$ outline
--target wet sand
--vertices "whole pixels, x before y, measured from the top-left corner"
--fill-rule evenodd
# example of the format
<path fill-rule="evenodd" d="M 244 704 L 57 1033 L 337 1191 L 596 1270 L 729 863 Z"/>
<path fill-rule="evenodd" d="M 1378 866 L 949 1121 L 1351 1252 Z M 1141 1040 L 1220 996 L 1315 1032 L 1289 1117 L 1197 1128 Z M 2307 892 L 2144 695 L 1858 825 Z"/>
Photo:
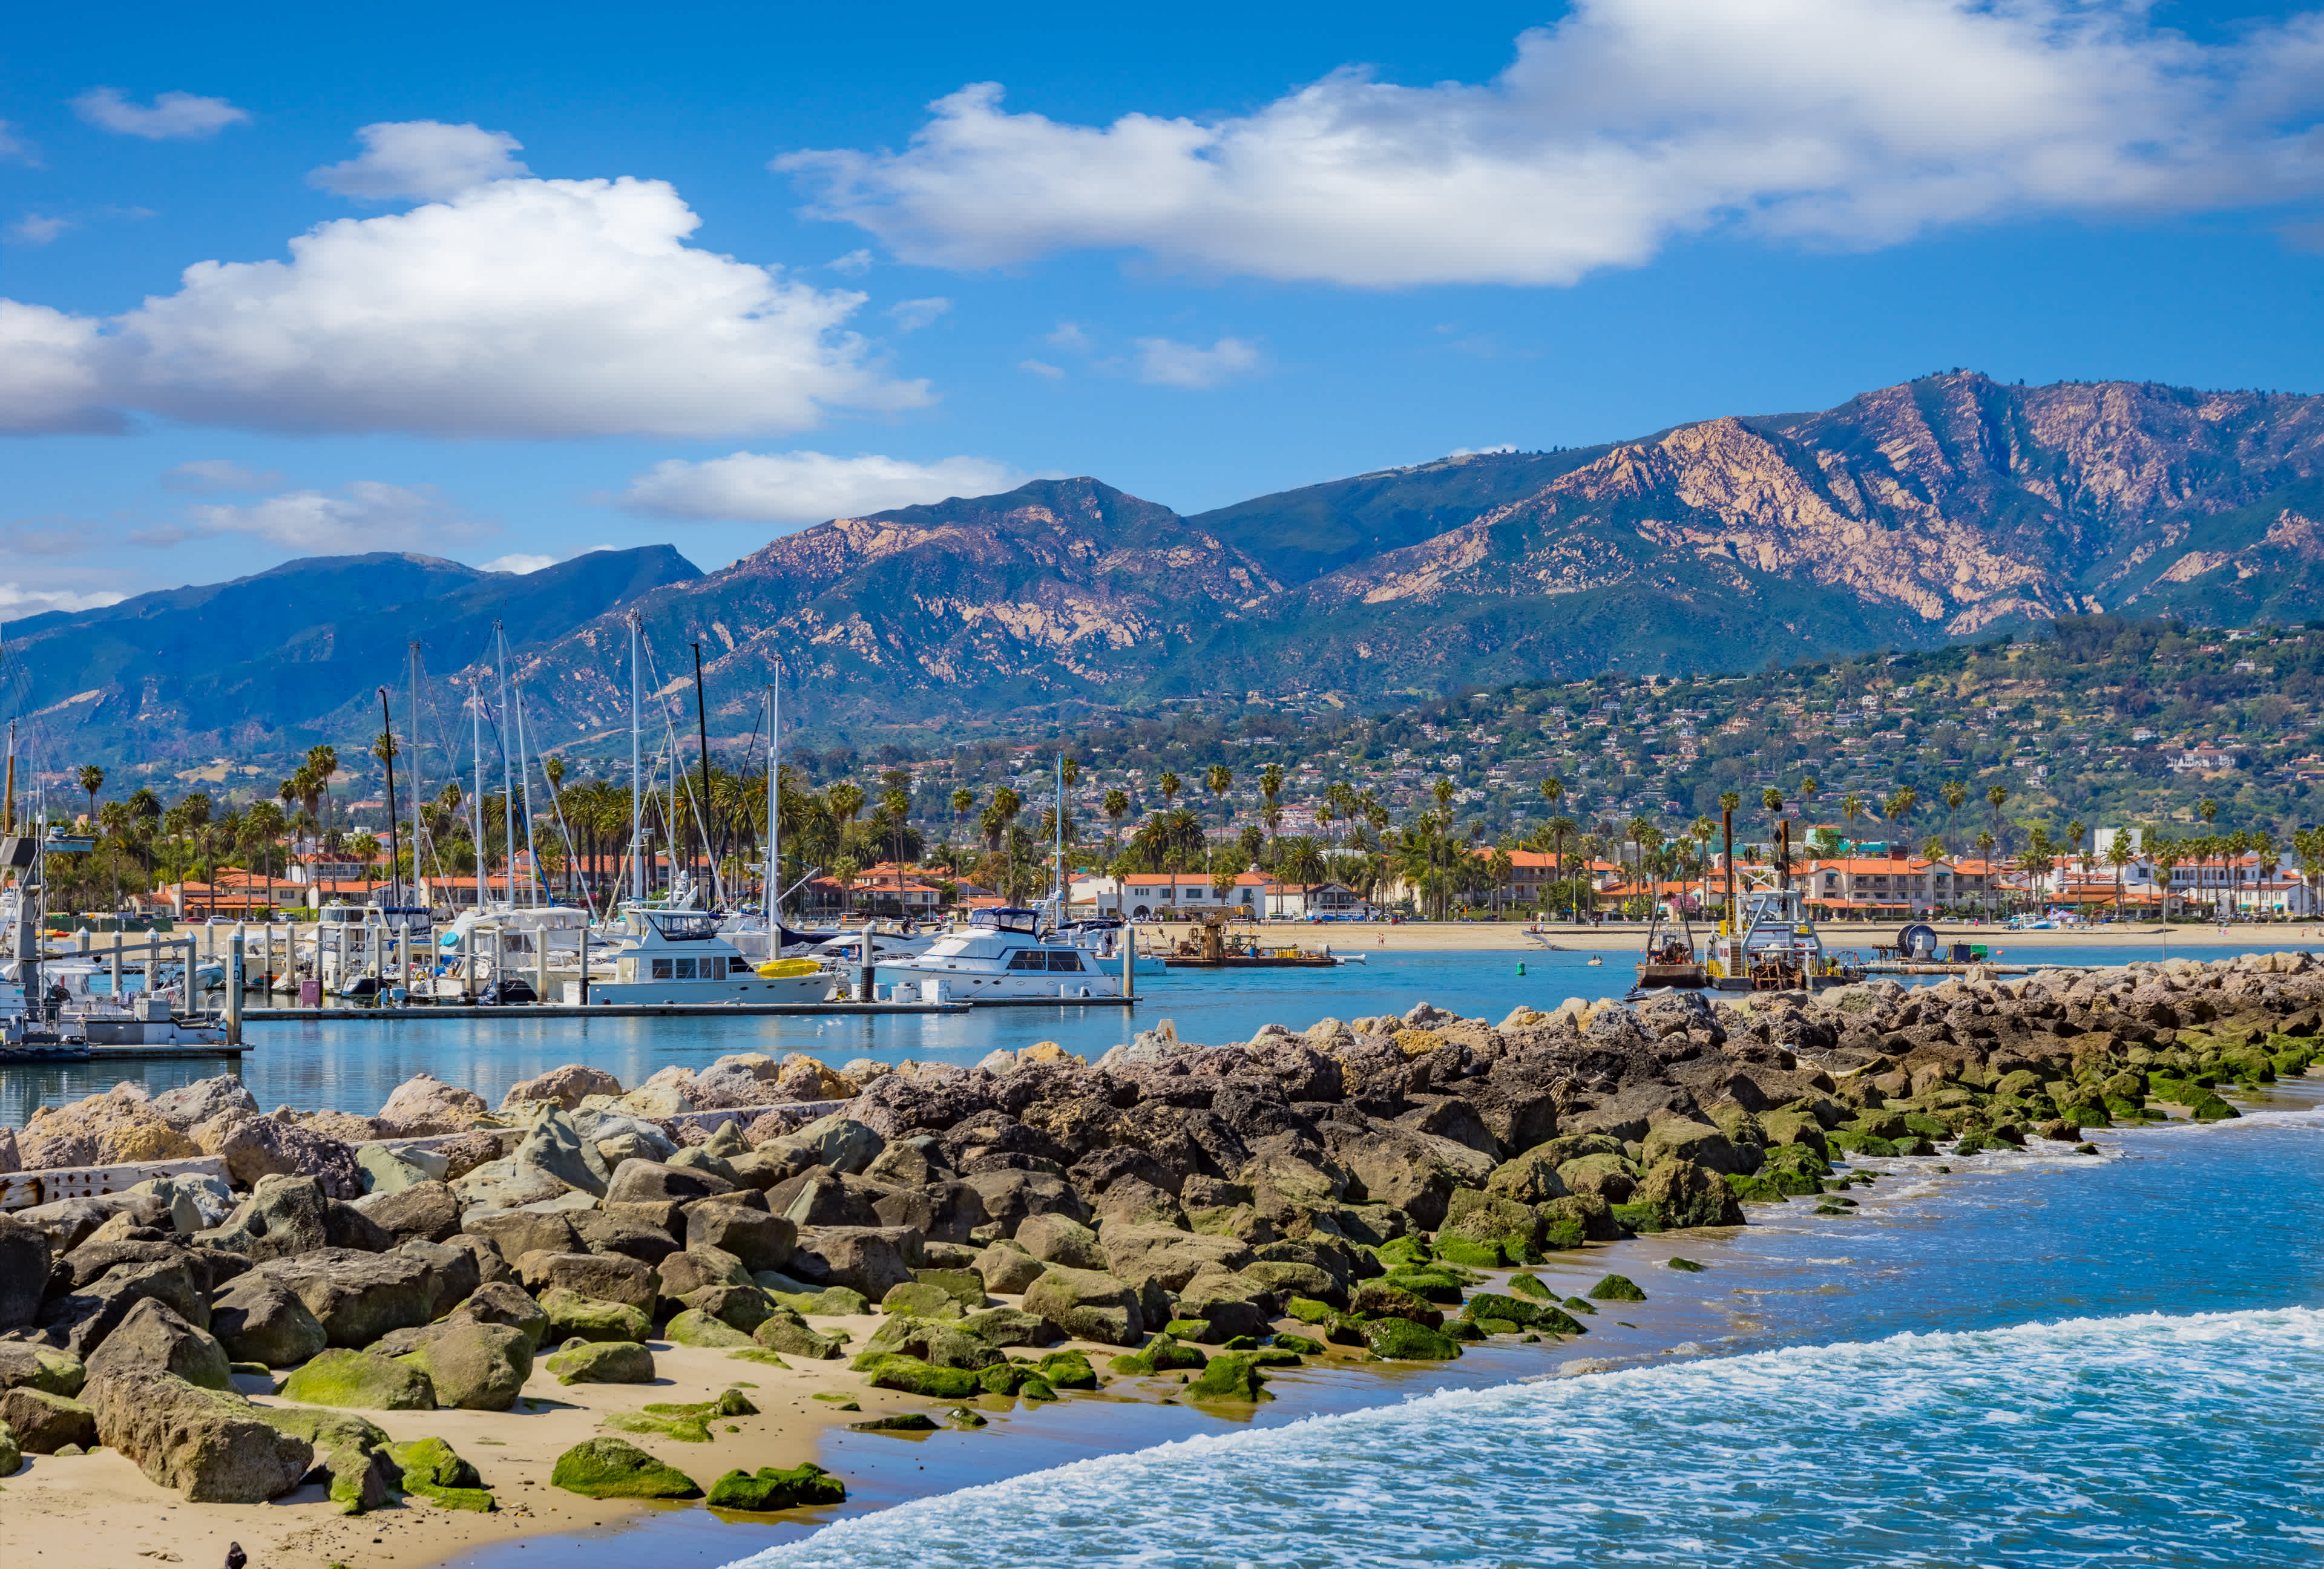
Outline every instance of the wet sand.
<path fill-rule="evenodd" d="M 1310 950 L 1328 948 L 1339 953 L 1561 950 L 1609 953 L 1637 951 L 1648 928 L 1638 923 L 1575 924 L 1473 921 L 1414 922 L 1398 923 L 1272 923 L 1262 929 L 1268 939 Z M 1981 944 L 2015 951 L 2053 946 L 2199 948 L 2214 957 L 2218 950 L 2324 943 L 2324 922 L 2217 925 L 2170 925 L 2149 922 L 2091 928 L 2022 930 L 1955 923 L 1933 923 L 1940 942 Z M 1828 947 L 1864 949 L 1895 943 L 1903 922 L 1820 922 L 1817 928 Z M 1187 936 L 1190 928 L 1172 925 L 1139 929 L 1148 952 L 1165 950 Z"/>

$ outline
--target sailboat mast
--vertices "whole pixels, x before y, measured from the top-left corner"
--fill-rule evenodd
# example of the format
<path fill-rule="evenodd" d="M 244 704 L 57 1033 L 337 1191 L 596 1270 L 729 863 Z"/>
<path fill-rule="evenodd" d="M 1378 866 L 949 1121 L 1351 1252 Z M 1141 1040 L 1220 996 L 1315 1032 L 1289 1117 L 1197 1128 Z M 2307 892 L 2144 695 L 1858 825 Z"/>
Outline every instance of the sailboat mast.
<path fill-rule="evenodd" d="M 383 684 L 378 689 L 383 713 L 383 734 L 381 750 L 386 774 L 386 797 L 391 840 L 390 871 L 391 876 L 390 906 L 401 906 L 402 902 L 400 878 L 400 851 L 396 792 L 393 776 L 394 745 L 391 706 L 388 689 Z"/>
<path fill-rule="evenodd" d="M 717 856 L 712 840 L 709 813 L 711 808 L 710 765 L 706 738 L 706 710 L 701 669 L 700 645 L 697 641 L 692 645 L 697 700 L 697 736 L 702 791 L 700 799 L 696 804 L 695 817 L 702 837 L 704 856 L 714 890 L 718 884 Z"/>
<path fill-rule="evenodd" d="M 412 802 L 414 824 L 414 871 L 415 891 L 420 887 L 421 875 L 423 833 L 422 803 L 423 792 L 419 752 L 420 645 L 415 639 L 410 644 L 410 733 L 414 742 L 414 751 L 410 762 L 412 777 Z"/>
<path fill-rule="evenodd" d="M 501 623 L 496 621 L 493 625 L 502 719 L 501 748 L 503 766 L 503 797 L 504 844 L 507 847 L 506 890 L 511 909 L 515 907 L 514 834 L 514 791 L 509 736 L 510 711 L 505 658 L 505 638 Z"/>
<path fill-rule="evenodd" d="M 524 706 L 521 680 L 516 688 L 512 719 L 515 729 L 517 770 L 525 808 L 526 842 L 528 859 L 527 891 L 529 903 L 539 906 L 543 885 L 537 857 L 533 811 L 530 792 L 530 761 L 527 746 Z"/>
<path fill-rule="evenodd" d="M 479 682 L 472 681 L 470 699 L 474 755 L 474 786 L 469 805 L 475 867 L 475 909 L 481 913 L 485 900 L 488 862 L 486 852 L 483 815 L 484 780 L 481 734 L 482 699 Z"/>
<path fill-rule="evenodd" d="M 771 946 L 770 956 L 780 957 L 781 944 L 778 933 L 777 897 L 778 893 L 779 820 L 779 698 L 777 686 L 770 683 L 767 689 L 770 713 L 767 785 L 768 843 L 764 890 L 767 918 Z"/>
<path fill-rule="evenodd" d="M 1056 802 L 1053 816 L 1054 841 L 1053 863 L 1053 926 L 1063 926 L 1065 918 L 1063 849 L 1063 831 L 1065 808 L 1062 751 L 1056 761 Z"/>
<path fill-rule="evenodd" d="M 641 904 L 645 899 L 644 864 L 642 861 L 644 785 L 641 753 L 641 665 L 639 614 L 632 610 L 628 616 L 631 636 L 631 707 L 632 754 L 632 897 Z"/>

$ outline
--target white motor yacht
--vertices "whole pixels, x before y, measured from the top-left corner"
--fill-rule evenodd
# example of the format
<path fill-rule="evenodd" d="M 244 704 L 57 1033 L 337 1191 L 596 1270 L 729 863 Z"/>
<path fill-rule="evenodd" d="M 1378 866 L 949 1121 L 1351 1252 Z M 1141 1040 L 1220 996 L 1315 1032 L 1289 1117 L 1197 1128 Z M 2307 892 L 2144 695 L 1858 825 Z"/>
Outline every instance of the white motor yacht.
<path fill-rule="evenodd" d="M 1045 938 L 1039 930 L 1040 912 L 1028 909 L 1007 908 L 973 912 L 967 928 L 937 937 L 922 954 L 899 960 L 875 959 L 876 982 L 940 983 L 944 1001 L 967 1001 L 1118 996 L 1122 992 L 1118 957 L 1111 969 L 1102 965 L 1096 951 L 1061 937 Z"/>
<path fill-rule="evenodd" d="M 820 968 L 796 974 L 761 974 L 754 964 L 718 933 L 719 917 L 700 911 L 633 909 L 624 914 L 631 937 L 613 955 L 608 975 L 593 967 L 587 992 L 590 1003 L 774 1003 L 822 1001 L 828 996 L 835 977 Z M 766 966 L 780 971 L 794 968 L 797 963 L 778 961 Z"/>

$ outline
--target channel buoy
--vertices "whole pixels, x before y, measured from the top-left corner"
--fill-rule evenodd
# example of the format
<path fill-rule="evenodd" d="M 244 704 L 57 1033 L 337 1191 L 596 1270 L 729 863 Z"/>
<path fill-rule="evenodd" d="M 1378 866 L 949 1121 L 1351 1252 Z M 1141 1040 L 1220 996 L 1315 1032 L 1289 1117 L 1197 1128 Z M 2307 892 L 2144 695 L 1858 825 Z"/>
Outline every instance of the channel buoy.
<path fill-rule="evenodd" d="M 1522 977 L 1526 975 L 1526 964 L 1522 962 L 1519 962 L 1517 966 L 1517 973 L 1518 976 Z"/>

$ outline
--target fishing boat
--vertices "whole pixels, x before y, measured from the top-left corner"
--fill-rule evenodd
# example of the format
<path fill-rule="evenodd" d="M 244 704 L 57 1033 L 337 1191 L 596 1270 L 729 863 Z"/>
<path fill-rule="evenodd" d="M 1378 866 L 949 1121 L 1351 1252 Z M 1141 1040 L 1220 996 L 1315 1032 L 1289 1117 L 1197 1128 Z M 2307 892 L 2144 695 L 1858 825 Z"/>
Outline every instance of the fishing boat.
<path fill-rule="evenodd" d="M 1007 907 L 973 911 L 967 927 L 939 937 L 919 955 L 896 963 L 881 961 L 874 971 L 878 980 L 922 984 L 922 997 L 931 1001 L 1030 1000 L 1039 998 L 1117 997 L 1122 994 L 1120 969 L 1105 969 L 1092 951 L 1043 930 L 1039 911 L 1029 908 Z"/>

